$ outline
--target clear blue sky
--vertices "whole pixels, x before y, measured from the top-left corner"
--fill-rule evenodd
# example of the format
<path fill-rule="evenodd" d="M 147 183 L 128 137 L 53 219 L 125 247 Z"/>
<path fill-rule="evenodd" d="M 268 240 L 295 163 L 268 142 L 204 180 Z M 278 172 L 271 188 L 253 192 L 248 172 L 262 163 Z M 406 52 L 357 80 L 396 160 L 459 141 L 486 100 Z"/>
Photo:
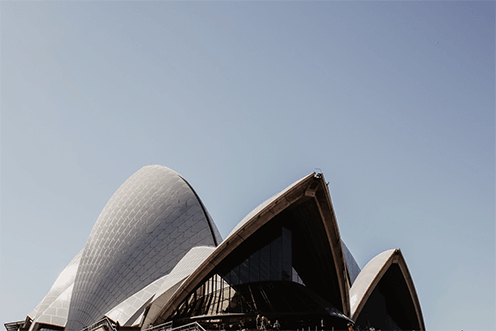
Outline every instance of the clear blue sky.
<path fill-rule="evenodd" d="M 39 303 L 68 262 L 82 249 L 101 210 L 118 187 L 143 165 L 164 164 L 184 176 L 197 191 L 224 237 L 254 207 L 286 186 L 320 167 L 329 183 L 342 237 L 361 266 L 386 249 L 401 248 L 415 282 L 428 330 L 495 330 L 495 2 L 384 2 L 192 2 L 56 1 L 0 2 L 1 20 L 1 188 L 0 323 L 22 319 Z"/>

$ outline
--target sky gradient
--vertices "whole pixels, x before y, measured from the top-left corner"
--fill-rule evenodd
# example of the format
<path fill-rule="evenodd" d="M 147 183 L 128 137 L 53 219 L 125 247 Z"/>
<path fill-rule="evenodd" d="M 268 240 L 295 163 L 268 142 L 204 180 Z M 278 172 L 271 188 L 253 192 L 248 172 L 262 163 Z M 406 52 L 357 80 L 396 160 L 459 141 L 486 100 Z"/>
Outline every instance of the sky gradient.
<path fill-rule="evenodd" d="M 427 330 L 495 330 L 495 319 L 495 3 L 491 1 L 381 2 L 273 2 L 41 1 L 27 2 L 1 1 L 0 6 L 1 152 L 0 323 L 23 319 L 45 296 L 59 273 L 84 246 L 97 217 L 116 189 L 141 166 L 158 163 L 179 172 L 193 186 L 225 237 L 243 217 L 264 200 L 318 168 L 328 181 L 341 235 L 362 269 L 372 257 L 390 248 L 401 248 L 417 288 Z"/>

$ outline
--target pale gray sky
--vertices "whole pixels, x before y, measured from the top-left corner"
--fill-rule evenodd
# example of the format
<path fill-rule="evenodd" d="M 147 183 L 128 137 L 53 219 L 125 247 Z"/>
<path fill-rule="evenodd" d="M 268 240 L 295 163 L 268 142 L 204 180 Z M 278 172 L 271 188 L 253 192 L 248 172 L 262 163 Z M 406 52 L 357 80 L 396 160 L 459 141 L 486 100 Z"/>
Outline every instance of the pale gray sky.
<path fill-rule="evenodd" d="M 319 167 L 329 184 L 342 237 L 362 267 L 374 256 L 389 248 L 401 248 L 415 283 L 428 330 L 495 330 L 495 2 L 404 2 L 223 2 L 41 1 L 27 2 L 1 1 L 1 190 L 0 323 L 24 319 L 46 294 L 60 271 L 82 249 L 101 210 L 118 187 L 144 164 L 166 165 L 186 178 L 198 193 L 224 237 L 245 215 L 264 200 Z"/>

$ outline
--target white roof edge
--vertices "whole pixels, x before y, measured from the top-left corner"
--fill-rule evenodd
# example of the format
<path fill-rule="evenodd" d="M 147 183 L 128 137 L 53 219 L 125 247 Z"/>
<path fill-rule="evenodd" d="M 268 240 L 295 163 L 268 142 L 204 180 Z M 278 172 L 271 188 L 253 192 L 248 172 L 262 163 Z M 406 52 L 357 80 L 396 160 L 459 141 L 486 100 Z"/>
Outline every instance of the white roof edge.
<path fill-rule="evenodd" d="M 278 193 L 277 193 L 266 200 L 256 207 L 239 222 L 224 240 L 228 240 L 232 236 L 250 220 L 256 215 L 263 211 L 266 207 L 270 206 L 272 202 L 282 196 L 287 192 L 297 185 L 305 180 L 309 177 L 315 175 L 315 173 L 312 173 L 294 182 Z"/>

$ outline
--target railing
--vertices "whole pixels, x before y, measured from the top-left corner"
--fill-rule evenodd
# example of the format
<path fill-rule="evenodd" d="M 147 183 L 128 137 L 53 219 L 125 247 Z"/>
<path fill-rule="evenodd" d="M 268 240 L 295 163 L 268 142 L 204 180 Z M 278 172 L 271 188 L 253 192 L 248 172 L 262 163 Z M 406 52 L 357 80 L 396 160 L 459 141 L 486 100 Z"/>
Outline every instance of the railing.
<path fill-rule="evenodd" d="M 141 330 L 144 331 L 168 331 L 172 330 L 172 321 L 158 325 L 154 326 L 149 326 L 151 327 Z"/>
<path fill-rule="evenodd" d="M 31 326 L 32 320 L 28 315 L 25 320 L 16 321 L 12 322 L 4 323 L 4 325 L 7 331 L 14 331 L 27 329 Z"/>
<path fill-rule="evenodd" d="M 206 331 L 200 324 L 196 322 L 192 322 L 192 323 L 187 324 L 171 329 L 171 331 Z"/>
<path fill-rule="evenodd" d="M 173 328 L 172 326 L 172 322 L 168 322 L 163 324 L 144 329 L 141 331 L 225 331 L 227 330 L 222 328 L 218 329 L 211 329 L 207 330 L 200 325 L 199 323 L 195 322 Z M 292 329 L 288 330 L 282 329 L 277 329 L 267 328 L 266 331 L 349 331 L 349 329 L 343 329 L 331 327 L 304 327 L 306 328 Z M 363 328 L 356 328 L 356 327 L 352 329 L 355 331 L 398 331 L 394 330 Z M 261 329 L 242 328 L 237 331 L 261 331 Z M 413 331 L 421 331 L 419 330 L 410 330 Z"/>
<path fill-rule="evenodd" d="M 173 328 L 172 326 L 172 322 L 169 322 L 154 326 L 153 326 L 143 330 L 141 331 L 206 331 L 199 323 L 195 322 L 194 322 L 180 326 Z"/>
<path fill-rule="evenodd" d="M 7 331 L 14 331 L 21 330 L 23 325 L 24 325 L 25 321 L 18 321 L 14 322 L 4 323 L 4 325 Z"/>
<path fill-rule="evenodd" d="M 335 328 L 330 327 L 328 328 L 320 328 L 319 326 L 318 331 L 349 331 L 349 329 Z M 276 331 L 308 331 L 308 326 L 307 328 L 291 329 L 280 329 Z M 401 331 L 401 329 L 382 329 L 376 328 L 373 330 L 378 331 Z M 256 329 L 251 328 L 247 328 L 245 329 L 239 329 L 235 331 L 261 331 Z M 352 330 L 357 331 L 371 331 L 371 329 L 367 328 L 363 328 L 357 329 L 355 328 Z M 209 329 L 206 331 L 233 331 L 224 329 L 220 328 L 222 329 Z M 421 330 L 407 329 L 407 331 L 423 331 Z M 268 331 L 274 331 L 277 329 L 269 329 L 269 328 L 265 330 Z M 310 331 L 315 331 L 315 328 L 310 328 Z"/>
<path fill-rule="evenodd" d="M 108 317 L 104 317 L 104 318 L 97 322 L 82 329 L 81 331 L 96 331 L 100 329 L 104 329 L 101 331 L 117 331 L 117 329 L 115 325 Z"/>
<path fill-rule="evenodd" d="M 143 329 L 142 331 L 208 331 L 197 322 L 194 322 L 176 327 L 173 327 L 173 321 Z M 103 319 L 81 330 L 82 331 L 119 331 L 114 322 L 105 316 Z M 331 327 L 316 327 L 315 328 L 311 327 L 300 328 L 295 330 L 285 330 L 288 331 L 349 331 Z M 359 331 L 397 331 L 395 330 L 385 330 L 366 328 L 355 328 L 352 330 Z M 5 323 L 7 331 L 20 331 L 18 330 L 13 330 L 7 327 L 7 324 L 12 324 L 13 326 L 21 322 Z M 248 328 L 245 328 L 238 331 L 262 331 Z M 267 328 L 266 331 L 276 331 L 276 329 Z M 214 331 L 227 331 L 221 328 Z M 283 329 L 277 329 L 277 331 L 286 331 Z"/>

